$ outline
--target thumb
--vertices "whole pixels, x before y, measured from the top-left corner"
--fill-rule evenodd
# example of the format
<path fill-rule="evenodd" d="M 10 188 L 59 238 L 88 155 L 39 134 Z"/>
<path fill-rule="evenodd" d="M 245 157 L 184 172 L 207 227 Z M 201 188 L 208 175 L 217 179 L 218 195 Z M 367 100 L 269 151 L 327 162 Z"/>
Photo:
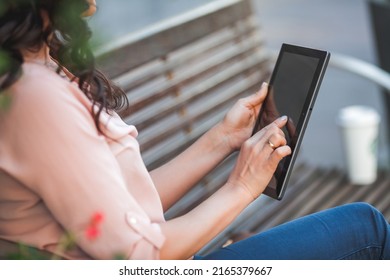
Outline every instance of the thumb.
<path fill-rule="evenodd" d="M 256 93 L 251 95 L 247 97 L 246 103 L 251 107 L 256 107 L 263 103 L 263 102 L 267 95 L 268 91 L 268 84 L 265 82 L 263 82 L 261 88 Z"/>

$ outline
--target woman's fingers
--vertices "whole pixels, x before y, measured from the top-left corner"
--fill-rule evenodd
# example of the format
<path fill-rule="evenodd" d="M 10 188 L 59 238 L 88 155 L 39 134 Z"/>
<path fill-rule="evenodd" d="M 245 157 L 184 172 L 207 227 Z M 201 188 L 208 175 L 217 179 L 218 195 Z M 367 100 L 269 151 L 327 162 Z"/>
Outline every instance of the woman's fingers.
<path fill-rule="evenodd" d="M 282 158 L 290 154 L 291 150 L 287 143 L 286 139 L 282 130 L 281 130 L 287 121 L 287 117 L 281 117 L 255 134 L 242 145 L 236 165 L 230 177 L 230 181 L 234 182 L 239 186 L 244 186 L 246 190 L 248 190 L 254 198 L 261 194 L 276 170 L 278 164 Z"/>
<path fill-rule="evenodd" d="M 273 133 L 280 134 L 281 137 L 285 138 L 285 134 L 284 133 L 281 129 L 282 128 L 286 125 L 288 118 L 289 117 L 283 116 L 282 116 L 271 123 L 258 132 L 254 135 L 253 136 L 253 141 L 261 141 L 265 136 L 267 139 L 267 134 L 269 138 Z"/>
<path fill-rule="evenodd" d="M 273 150 L 277 149 L 278 147 L 285 146 L 287 143 L 287 141 L 283 134 L 279 131 L 276 131 L 268 137 L 268 141 L 265 143 Z"/>
<path fill-rule="evenodd" d="M 273 123 L 277 125 L 277 127 L 281 128 L 285 126 L 288 120 L 288 117 L 286 116 L 282 116 L 280 117 L 273 122 Z"/>
<path fill-rule="evenodd" d="M 275 166 L 276 169 L 276 167 L 280 161 L 281 160 L 285 157 L 291 154 L 291 149 L 289 146 L 285 145 L 277 148 L 271 153 L 269 158 L 271 162 L 271 164 Z"/>

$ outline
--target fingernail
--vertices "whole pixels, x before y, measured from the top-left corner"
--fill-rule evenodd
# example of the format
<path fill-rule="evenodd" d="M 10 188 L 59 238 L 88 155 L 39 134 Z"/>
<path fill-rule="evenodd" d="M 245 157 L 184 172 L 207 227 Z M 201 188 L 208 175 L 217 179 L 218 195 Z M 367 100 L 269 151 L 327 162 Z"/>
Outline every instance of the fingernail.
<path fill-rule="evenodd" d="M 263 82 L 260 89 L 256 92 L 259 94 L 263 91 L 261 90 L 265 89 L 267 86 L 268 88 L 268 83 L 267 82 Z"/>
<path fill-rule="evenodd" d="M 278 119 L 281 121 L 287 121 L 288 117 L 284 115 L 285 116 L 282 116 Z"/>

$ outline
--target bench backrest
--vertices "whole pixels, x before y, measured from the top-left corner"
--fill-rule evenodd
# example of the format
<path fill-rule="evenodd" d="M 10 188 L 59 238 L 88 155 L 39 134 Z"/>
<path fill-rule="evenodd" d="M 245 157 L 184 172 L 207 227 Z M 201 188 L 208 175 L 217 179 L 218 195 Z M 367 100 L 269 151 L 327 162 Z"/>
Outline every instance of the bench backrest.
<path fill-rule="evenodd" d="M 250 0 L 218 0 L 179 16 L 172 18 L 120 39 L 107 45 L 98 52 L 98 62 L 100 69 L 126 91 L 130 102 L 130 108 L 119 113 L 127 122 L 135 125 L 139 131 L 139 140 L 144 160 L 149 170 L 153 169 L 168 161 L 187 147 L 222 118 L 226 111 L 238 98 L 245 96 L 258 90 L 262 81 L 267 80 L 269 73 L 268 53 L 264 50 L 263 44 L 251 5 Z M 169 211 L 166 216 L 175 216 L 187 211 L 205 198 L 224 183 L 230 170 L 233 160 L 227 160 L 221 166 L 202 180 L 196 188 Z"/>

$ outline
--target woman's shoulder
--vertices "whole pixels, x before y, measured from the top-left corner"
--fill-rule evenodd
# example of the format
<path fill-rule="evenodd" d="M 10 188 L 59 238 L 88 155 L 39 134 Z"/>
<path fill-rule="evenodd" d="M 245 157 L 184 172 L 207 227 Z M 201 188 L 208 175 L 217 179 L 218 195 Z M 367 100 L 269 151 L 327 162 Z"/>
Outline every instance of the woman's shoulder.
<path fill-rule="evenodd" d="M 50 69 L 44 65 L 36 63 L 24 63 L 22 67 L 22 74 L 19 80 L 11 87 L 11 91 L 18 93 L 22 91 L 25 96 L 29 93 L 39 92 L 40 95 L 44 95 L 45 93 L 49 93 L 53 90 L 69 90 L 69 86 L 70 82 L 55 72 L 54 69 Z"/>
<path fill-rule="evenodd" d="M 78 87 L 75 82 L 71 82 L 68 78 L 56 73 L 54 69 L 50 69 L 43 65 L 35 63 L 24 63 L 22 67 L 22 74 L 19 80 L 9 88 L 9 93 L 11 98 L 11 102 L 15 102 L 15 105 L 21 103 L 25 108 L 28 105 L 39 104 L 40 109 L 45 108 L 45 106 L 56 107 L 71 103 L 75 105 L 80 105 L 80 101 L 84 107 L 89 105 L 90 103 L 88 99 Z"/>

